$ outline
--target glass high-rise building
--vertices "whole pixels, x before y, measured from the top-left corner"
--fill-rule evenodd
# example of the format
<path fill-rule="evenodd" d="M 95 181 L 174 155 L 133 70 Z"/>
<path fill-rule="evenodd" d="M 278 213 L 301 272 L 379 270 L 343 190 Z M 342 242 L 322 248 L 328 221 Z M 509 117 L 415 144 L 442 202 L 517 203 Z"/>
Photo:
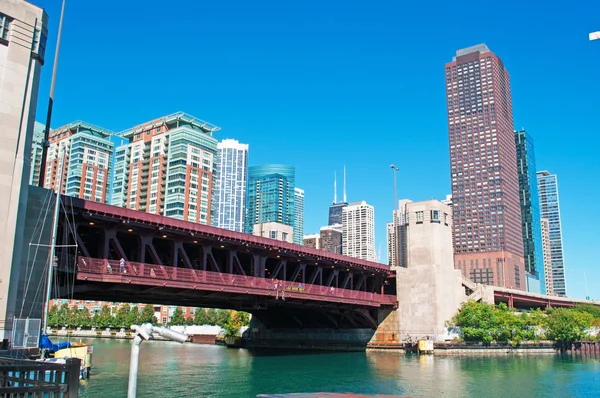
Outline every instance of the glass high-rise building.
<path fill-rule="evenodd" d="M 445 65 L 453 213 L 454 225 L 455 267 L 462 270 L 463 275 L 475 282 L 492 281 L 494 285 L 526 290 L 526 281 L 523 256 L 523 241 L 517 164 L 509 73 L 501 60 L 484 43 L 464 49 L 459 49 L 452 61 Z"/>
<path fill-rule="evenodd" d="M 519 176 L 519 181 L 523 239 L 525 270 L 527 271 L 528 285 L 528 291 L 545 294 L 546 290 L 542 240 L 541 222 L 539 204 L 539 198 L 537 186 L 536 167 L 534 149 L 534 142 L 532 138 L 525 130 L 515 131 L 515 140 L 517 152 L 517 165 Z"/>
<path fill-rule="evenodd" d="M 293 239 L 294 243 L 299 245 L 303 245 L 304 229 L 304 190 L 296 187 L 294 189 L 294 210 Z"/>
<path fill-rule="evenodd" d="M 213 224 L 217 227 L 239 232 L 244 232 L 248 168 L 248 144 L 244 144 L 232 139 L 225 139 L 217 144 L 217 152 L 218 163 L 217 170 L 217 181 L 215 189 L 214 201 L 215 205 L 215 220 Z"/>
<path fill-rule="evenodd" d="M 112 132 L 85 122 L 77 121 L 50 131 L 49 136 L 50 145 L 47 152 L 44 188 L 56 189 L 62 158 L 61 153 L 64 147 L 66 157 L 64 165 L 61 193 L 71 196 L 103 203 L 109 203 L 110 181 L 114 145 L 109 138 Z"/>
<path fill-rule="evenodd" d="M 344 166 L 343 196 L 343 200 L 338 203 L 337 196 L 337 177 L 334 173 L 334 198 L 333 203 L 329 206 L 328 225 L 342 225 L 342 215 L 344 207 L 348 206 L 346 195 L 346 170 Z"/>
<path fill-rule="evenodd" d="M 45 127 L 43 123 L 35 122 L 34 124 L 32 145 L 31 162 L 30 176 L 29 180 L 29 184 L 37 186 L 39 185 L 40 171 L 43 152 L 44 134 Z"/>
<path fill-rule="evenodd" d="M 275 222 L 293 227 L 295 219 L 294 216 L 295 205 L 294 207 L 295 170 L 294 166 L 278 165 L 249 166 L 248 177 L 247 208 L 246 213 L 245 232 L 249 234 L 253 234 L 253 228 L 255 224 L 270 222 Z M 292 237 L 296 242 L 296 236 Z M 300 235 L 300 240 L 304 237 Z"/>
<path fill-rule="evenodd" d="M 562 231 L 557 176 L 546 171 L 538 171 L 537 176 L 541 217 L 548 220 L 548 236 L 549 240 L 553 287 L 554 293 L 560 296 L 567 296 L 566 280 L 562 236 Z"/>
<path fill-rule="evenodd" d="M 214 215 L 213 199 L 214 177 L 217 166 L 217 139 L 211 135 L 220 128 L 183 112 L 179 112 L 136 126 L 120 134 L 131 142 L 117 148 L 116 153 L 112 201 L 113 205 L 165 216 L 206 225 L 210 225 Z"/>

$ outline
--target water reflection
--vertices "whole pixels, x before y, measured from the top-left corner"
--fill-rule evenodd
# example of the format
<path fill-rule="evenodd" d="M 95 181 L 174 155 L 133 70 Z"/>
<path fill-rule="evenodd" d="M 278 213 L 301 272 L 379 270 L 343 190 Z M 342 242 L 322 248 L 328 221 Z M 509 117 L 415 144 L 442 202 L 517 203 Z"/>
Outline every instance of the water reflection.
<path fill-rule="evenodd" d="M 260 393 L 323 392 L 349 392 L 375 394 L 406 395 L 418 397 L 440 396 L 445 397 L 479 396 L 484 397 L 537 396 L 586 397 L 598 396 L 597 389 L 600 384 L 600 360 L 575 360 L 552 355 L 540 356 L 464 357 L 421 356 L 390 352 L 336 353 L 276 352 L 259 352 L 221 347 L 153 341 L 143 343 L 141 348 L 138 397 L 254 397 Z M 81 389 L 83 398 L 111 398 L 122 397 L 126 395 L 130 349 L 130 341 L 94 339 L 94 361 L 92 377 Z"/>

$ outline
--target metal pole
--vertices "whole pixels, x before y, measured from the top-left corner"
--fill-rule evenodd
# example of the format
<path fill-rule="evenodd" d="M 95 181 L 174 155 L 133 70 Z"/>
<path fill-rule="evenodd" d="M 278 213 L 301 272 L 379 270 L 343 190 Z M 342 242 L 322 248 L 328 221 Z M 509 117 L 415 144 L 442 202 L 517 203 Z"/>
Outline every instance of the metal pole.
<path fill-rule="evenodd" d="M 589 294 L 588 293 L 587 276 L 585 270 L 584 273 L 584 280 L 585 286 L 586 300 L 590 300 Z"/>
<path fill-rule="evenodd" d="M 59 172 L 57 179 L 55 204 L 52 234 L 51 239 L 50 254 L 48 270 L 47 290 L 46 291 L 42 333 L 46 334 L 48 323 L 49 303 L 51 296 L 51 292 L 53 277 L 54 260 L 56 247 L 56 241 L 58 226 L 58 222 L 60 206 L 60 192 L 62 184 L 62 177 L 64 172 L 65 154 L 65 146 L 60 150 L 59 156 L 62 155 Z"/>
<path fill-rule="evenodd" d="M 57 69 L 59 56 L 60 44 L 63 22 L 64 13 L 66 0 L 63 0 L 60 18 L 54 62 L 51 83 L 50 93 L 46 123 L 44 131 L 44 138 L 40 170 L 40 178 L 39 176 L 38 186 L 42 187 L 44 186 L 46 162 L 47 150 L 49 146 L 49 132 L 51 123 L 53 103 Z"/>
<path fill-rule="evenodd" d="M 142 337 L 139 334 L 134 338 L 131 350 L 130 363 L 129 376 L 128 391 L 127 398 L 136 398 L 137 382 L 138 371 L 139 363 L 139 355 L 141 342 L 143 341 Z"/>

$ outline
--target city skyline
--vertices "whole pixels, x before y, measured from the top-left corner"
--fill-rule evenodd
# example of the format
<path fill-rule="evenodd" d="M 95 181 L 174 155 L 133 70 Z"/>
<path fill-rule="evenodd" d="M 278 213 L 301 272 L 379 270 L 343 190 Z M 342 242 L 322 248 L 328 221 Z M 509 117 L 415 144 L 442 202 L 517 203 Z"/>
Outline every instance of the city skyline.
<path fill-rule="evenodd" d="M 153 88 L 157 95 L 145 95 L 149 76 L 164 76 L 153 72 L 159 65 L 146 65 L 131 74 L 128 55 L 99 32 L 78 32 L 81 27 L 65 24 L 57 85 L 54 119 L 57 126 L 79 117 L 117 130 L 180 108 L 218 123 L 229 133 L 236 132 L 236 139 L 253 144 L 251 165 L 269 162 L 289 162 L 296 166 L 298 183 L 307 193 L 305 207 L 313 212 L 305 217 L 305 231 L 316 231 L 325 223 L 327 208 L 331 201 L 330 186 L 331 172 L 345 162 L 352 177 L 348 187 L 353 199 L 363 198 L 376 207 L 376 240 L 378 245 L 385 242 L 385 222 L 389 221 L 392 204 L 391 177 L 385 172 L 390 162 L 398 163 L 398 147 L 403 148 L 399 176 L 399 196 L 416 199 L 443 198 L 449 191 L 445 118 L 443 109 L 444 93 L 439 87 L 444 77 L 440 65 L 455 48 L 484 41 L 500 55 L 511 71 L 516 126 L 527 125 L 535 135 L 538 168 L 551 170 L 560 176 L 565 247 L 570 267 L 580 270 L 567 280 L 579 287 L 568 291 L 575 296 L 583 296 L 583 270 L 588 270 L 588 281 L 599 280 L 598 264 L 590 249 L 595 235 L 578 210 L 593 194 L 593 178 L 598 168 L 592 150 L 597 139 L 586 126 L 596 125 L 592 104 L 581 101 L 550 100 L 549 75 L 544 70 L 545 58 L 537 55 L 566 50 L 569 55 L 580 60 L 581 66 L 566 65 L 552 79 L 570 79 L 568 87 L 559 85 L 563 98 L 580 98 L 571 91 L 573 87 L 583 87 L 583 96 L 598 90 L 598 80 L 592 72 L 599 59 L 597 48 L 586 41 L 593 20 L 581 20 L 553 43 L 541 42 L 535 35 L 507 34 L 499 20 L 487 25 L 478 37 L 468 27 L 451 26 L 452 33 L 431 41 L 427 51 L 418 48 L 432 37 L 449 29 L 449 22 L 443 22 L 420 40 L 391 44 L 390 48 L 403 47 L 397 54 L 380 53 L 369 65 L 351 65 L 344 60 L 356 51 L 372 54 L 368 48 L 386 41 L 381 29 L 393 26 L 385 15 L 394 16 L 396 9 L 377 17 L 381 28 L 372 31 L 352 48 L 333 39 L 338 36 L 317 21 L 310 34 L 321 33 L 320 49 L 339 48 L 319 64 L 303 70 L 308 48 L 295 32 L 295 19 L 282 28 L 276 20 L 263 19 L 264 30 L 278 24 L 285 34 L 280 39 L 290 40 L 295 53 L 279 59 L 280 67 L 260 70 L 270 58 L 259 59 L 280 46 L 281 40 L 256 49 L 248 60 L 233 59 L 213 45 L 215 36 L 205 38 L 207 46 L 219 54 L 219 63 L 201 66 L 198 76 L 210 76 L 191 83 L 194 89 L 211 90 L 216 93 L 210 99 L 191 94 L 179 96 L 162 95 L 166 87 L 161 77 Z M 108 95 L 95 87 L 110 84 L 114 70 L 99 72 L 97 64 L 78 70 L 74 67 L 79 56 L 93 53 L 102 57 L 105 52 L 116 57 L 127 82 L 107 91 L 122 90 L 120 96 Z M 46 1 L 39 1 L 51 17 L 47 54 L 51 63 L 59 6 Z M 86 4 L 69 4 L 66 21 L 79 18 L 93 21 L 101 15 L 91 15 Z M 582 148 L 571 142 L 555 145 L 567 129 L 574 129 L 590 144 Z M 50 72 L 45 67 L 42 77 L 38 115 L 44 115 Z M 82 89 L 97 94 L 76 100 L 68 98 L 83 81 L 67 77 L 95 76 L 84 81 Z M 307 145 L 290 145 L 277 137 L 300 137 L 310 145 L 313 156 L 305 156 Z M 165 75 L 186 76 L 185 65 L 169 65 Z M 247 81 L 244 73 L 230 80 L 246 62 L 257 65 L 246 72 L 255 78 Z M 365 140 L 360 136 L 366 125 L 379 134 L 377 140 Z M 324 79 L 312 80 L 318 73 L 328 78 L 320 95 L 314 98 L 314 91 Z M 347 22 L 356 22 L 359 14 L 351 9 L 343 11 Z M 289 123 L 301 114 L 314 128 Z M 401 61 L 410 52 L 423 56 L 418 63 Z M 336 28 L 347 34 L 351 42 L 355 34 L 348 24 Z M 207 14 L 220 17 L 219 5 L 210 5 Z M 226 44 L 240 31 L 233 30 L 222 37 Z M 403 27 L 394 27 L 393 37 L 404 37 Z M 358 74 L 358 84 L 349 85 L 347 77 Z M 249 101 L 249 94 L 256 92 L 255 86 L 260 87 L 261 95 Z M 375 159 L 368 164 L 358 161 L 359 156 Z M 141 14 L 150 16 L 156 7 L 150 6 Z M 125 5 L 123 15 L 133 12 L 132 7 Z M 311 7 L 302 6 L 298 12 L 302 15 Z M 119 36 L 121 26 L 108 34 Z M 550 35 L 557 27 L 544 27 Z M 214 18 L 214 23 L 223 24 L 222 18 Z M 589 186 L 590 195 L 580 195 Z M 325 103 L 337 103 L 337 107 L 327 107 Z M 345 64 L 338 74 L 337 63 Z M 477 14 L 467 8 L 467 16 Z M 241 17 L 234 13 L 230 18 L 236 20 Z M 531 29 L 542 24 L 536 20 Z M 104 121 L 110 113 L 111 124 Z M 250 35 L 264 34 L 263 29 Z M 449 15 L 456 15 L 456 11 L 448 10 Z M 422 159 L 427 153 L 427 165 Z M 534 132 L 544 131 L 543 137 Z M 358 115 L 358 120 L 347 115 Z M 404 79 L 407 74 L 415 78 Z"/>

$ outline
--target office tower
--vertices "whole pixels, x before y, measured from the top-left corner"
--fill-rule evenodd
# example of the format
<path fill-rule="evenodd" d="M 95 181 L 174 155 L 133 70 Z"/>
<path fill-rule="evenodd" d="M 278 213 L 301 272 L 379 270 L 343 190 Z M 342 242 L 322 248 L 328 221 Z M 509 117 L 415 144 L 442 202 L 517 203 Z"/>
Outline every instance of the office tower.
<path fill-rule="evenodd" d="M 321 250 L 333 253 L 342 254 L 343 249 L 342 228 L 343 228 L 342 224 L 335 224 L 333 225 L 321 227 L 320 232 L 320 240 Z"/>
<path fill-rule="evenodd" d="M 30 158 L 41 68 L 44 62 L 48 18 L 44 10 L 23 0 L 1 0 L 0 5 L 0 131 L 2 135 L 2 144 L 0 148 L 0 216 L 3 226 L 0 236 L 0 281 L 0 339 L 11 339 L 12 317 L 17 307 L 17 287 L 20 275 L 17 270 L 11 270 L 11 264 L 21 264 L 21 251 L 23 243 L 22 231 L 24 227 L 25 214 L 28 197 L 28 185 L 30 177 Z M 9 285 L 14 287 L 9 292 Z"/>
<path fill-rule="evenodd" d="M 413 202 L 408 199 L 403 199 L 399 201 L 398 210 L 393 210 L 393 217 L 395 221 L 398 232 L 394 231 L 394 222 L 388 223 L 386 225 L 387 233 L 388 265 L 393 266 L 406 267 L 407 263 L 407 205 Z M 398 250 L 400 254 L 397 265 L 396 262 L 396 250 Z M 398 236 L 398 241 L 396 244 L 396 236 Z"/>
<path fill-rule="evenodd" d="M 246 193 L 248 169 L 248 144 L 241 144 L 237 140 L 229 139 L 225 139 L 217 144 L 217 182 L 215 192 L 215 226 L 237 232 L 244 232 L 244 223 L 246 204 Z"/>
<path fill-rule="evenodd" d="M 526 284 L 523 255 L 523 242 L 518 178 L 509 75 L 502 61 L 483 44 L 459 50 L 453 60 L 445 65 L 452 191 L 454 229 L 455 267 L 463 269 L 464 276 L 469 277 L 471 269 L 484 270 L 485 277 L 474 282 L 492 279 L 494 285 L 525 290 Z"/>
<path fill-rule="evenodd" d="M 63 149 L 65 156 L 61 193 L 71 196 L 108 204 L 110 188 L 110 177 L 114 145 L 109 138 L 112 133 L 104 129 L 82 121 L 77 121 L 50 131 L 49 136 L 50 145 L 47 152 L 44 187 L 50 189 L 56 189 L 60 170 Z"/>
<path fill-rule="evenodd" d="M 217 141 L 212 135 L 221 128 L 182 112 L 178 112 L 142 124 L 122 132 L 121 136 L 131 142 L 116 148 L 115 173 L 112 201 L 113 205 L 165 216 L 206 225 L 210 225 L 214 214 L 212 196 L 217 165 Z"/>
<path fill-rule="evenodd" d="M 521 210 L 525 268 L 527 275 L 528 284 L 527 289 L 531 292 L 545 294 L 545 273 L 543 259 L 542 239 L 540 218 L 539 199 L 537 184 L 534 148 L 534 142 L 532 138 L 525 130 L 515 131 L 515 139 L 517 154 L 517 167 L 519 179 L 519 185 Z"/>
<path fill-rule="evenodd" d="M 44 134 L 45 127 L 42 123 L 36 122 L 34 124 L 32 144 L 31 159 L 30 172 L 29 185 L 39 186 L 40 171 L 43 152 Z"/>
<path fill-rule="evenodd" d="M 342 235 L 343 239 L 343 254 L 348 256 L 370 261 L 376 261 L 374 230 L 374 207 L 366 203 L 365 201 L 350 202 L 348 206 L 343 208 L 343 231 Z"/>
<path fill-rule="evenodd" d="M 277 165 L 264 165 L 249 167 L 248 178 L 247 206 L 245 227 L 246 233 L 252 234 L 255 224 L 270 222 L 276 222 L 294 227 L 294 207 L 295 169 L 293 166 Z"/>
<path fill-rule="evenodd" d="M 343 198 L 344 199 L 340 202 L 337 201 L 337 181 L 336 174 L 334 174 L 334 199 L 332 204 L 329 208 L 329 212 L 328 225 L 342 224 L 342 209 L 348 205 L 346 198 L 346 171 L 344 166 Z"/>
<path fill-rule="evenodd" d="M 319 249 L 321 248 L 320 241 L 321 241 L 320 234 L 316 233 L 318 234 L 313 234 L 305 235 L 303 238 L 303 245 L 306 247 L 315 249 Z"/>
<path fill-rule="evenodd" d="M 298 188 L 294 188 L 294 221 L 293 225 L 294 231 L 294 243 L 299 245 L 303 245 L 304 227 L 304 190 Z"/>
<path fill-rule="evenodd" d="M 292 226 L 276 222 L 264 222 L 264 223 L 253 224 L 253 235 L 283 241 L 290 243 L 294 243 L 293 230 Z"/>
<path fill-rule="evenodd" d="M 547 218 L 542 218 L 541 221 L 542 249 L 543 247 L 543 260 L 545 272 L 545 286 L 547 295 L 554 295 L 552 273 L 552 257 L 550 241 L 549 226 L 549 222 Z"/>
<path fill-rule="evenodd" d="M 554 293 L 560 296 L 567 296 L 566 279 L 563 250 L 559 197 L 557 176 L 546 171 L 538 171 L 537 176 L 541 217 L 548 220 L 549 239 L 551 255 L 551 267 Z"/>

